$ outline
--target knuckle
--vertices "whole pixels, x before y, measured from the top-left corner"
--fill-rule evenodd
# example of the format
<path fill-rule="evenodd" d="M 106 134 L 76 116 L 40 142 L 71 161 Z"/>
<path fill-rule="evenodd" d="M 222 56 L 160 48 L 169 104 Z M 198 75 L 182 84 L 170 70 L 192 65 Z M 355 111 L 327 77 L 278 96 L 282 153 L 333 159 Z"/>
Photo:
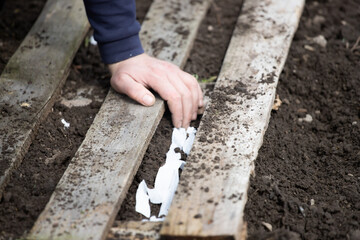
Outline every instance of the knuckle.
<path fill-rule="evenodd" d="M 199 85 L 196 79 L 192 79 L 192 81 L 190 81 L 190 85 L 192 88 L 197 89 L 198 85 Z"/>
<path fill-rule="evenodd" d="M 117 85 L 121 85 L 124 81 L 124 79 L 128 76 L 124 73 L 118 73 L 118 74 L 112 77 L 111 80 L 113 82 L 117 84 Z"/>
<path fill-rule="evenodd" d="M 170 98 L 170 101 L 176 102 L 180 102 L 182 98 L 180 94 L 172 94 Z"/>
<path fill-rule="evenodd" d="M 192 96 L 190 91 L 187 90 L 183 90 L 185 91 L 182 91 L 181 96 L 186 99 L 190 99 Z"/>

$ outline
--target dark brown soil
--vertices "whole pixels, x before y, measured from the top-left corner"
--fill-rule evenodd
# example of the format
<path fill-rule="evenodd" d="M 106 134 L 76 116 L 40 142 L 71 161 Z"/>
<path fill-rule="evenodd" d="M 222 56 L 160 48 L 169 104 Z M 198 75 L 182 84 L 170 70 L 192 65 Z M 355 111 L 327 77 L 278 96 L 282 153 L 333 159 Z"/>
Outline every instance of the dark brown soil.
<path fill-rule="evenodd" d="M 283 103 L 279 110 L 272 113 L 269 127 L 265 135 L 264 142 L 255 165 L 256 176 L 252 177 L 245 217 L 248 224 L 249 239 L 360 239 L 360 78 L 360 50 L 350 51 L 360 34 L 360 1 L 354 1 L 332 0 L 334 1 L 307 1 L 300 25 L 292 44 L 285 68 L 281 76 L 277 91 Z M 327 47 L 323 48 L 307 39 L 322 34 L 327 40 Z M 307 113 L 313 117 L 313 122 L 299 122 Z M 262 222 L 272 224 L 272 232 L 266 229 Z M 305 50 L 305 44 L 313 47 L 314 51 Z"/>
<path fill-rule="evenodd" d="M 0 8 L 0 74 L 4 68 L 6 64 L 28 32 L 32 26 L 47 0 L 30 0 L 26 1 L 12 0 L 7 0 L 4 5 L 2 11 Z"/>
<path fill-rule="evenodd" d="M 185 66 L 184 70 L 190 73 L 198 75 L 200 79 L 207 79 L 211 77 L 216 76 L 219 74 L 223 59 L 225 55 L 233 30 L 241 9 L 242 4 L 242 0 L 224 0 L 222 1 L 213 1 L 206 18 L 203 21 L 200 28 L 190 56 Z"/>
<path fill-rule="evenodd" d="M 231 0 L 224 0 L 212 5 L 201 25 L 191 53 L 185 68 L 185 70 L 193 74 L 197 74 L 200 79 L 208 78 L 212 76 L 216 76 L 220 73 L 221 64 L 231 37 L 233 29 L 240 12 L 241 1 Z M 118 220 L 140 220 L 145 218 L 140 214 L 135 211 L 135 199 L 137 187 L 142 180 L 145 180 L 148 186 L 152 188 L 154 183 L 155 178 L 159 168 L 164 162 L 171 143 L 172 126 L 170 113 L 167 112 L 159 125 L 151 142 L 150 143 L 138 172 L 135 177 L 124 202 L 123 203 L 117 217 Z M 160 205 L 152 205 L 152 214 L 159 213 Z M 192 123 L 192 126 L 198 127 L 200 119 Z M 209 32 L 209 26 L 212 26 L 212 30 Z"/>

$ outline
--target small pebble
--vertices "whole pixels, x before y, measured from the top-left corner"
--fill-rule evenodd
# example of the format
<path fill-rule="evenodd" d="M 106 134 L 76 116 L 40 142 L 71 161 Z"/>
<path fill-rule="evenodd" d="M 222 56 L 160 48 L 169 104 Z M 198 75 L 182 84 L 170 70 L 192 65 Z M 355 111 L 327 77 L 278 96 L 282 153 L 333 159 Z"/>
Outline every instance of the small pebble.
<path fill-rule="evenodd" d="M 213 31 L 214 29 L 212 25 L 209 25 L 207 29 L 208 29 L 209 32 Z"/>
<path fill-rule="evenodd" d="M 306 110 L 308 109 L 301 108 L 297 109 L 297 112 L 301 113 L 305 113 L 308 111 Z"/>
<path fill-rule="evenodd" d="M 326 47 L 327 43 L 327 41 L 323 35 L 318 35 L 317 37 L 311 38 L 311 41 L 319 45 L 324 48 Z"/>
<path fill-rule="evenodd" d="M 77 107 L 82 107 L 87 106 L 92 103 L 92 100 L 88 98 L 85 98 L 80 96 L 70 100 L 63 98 L 60 103 L 68 108 Z"/>
<path fill-rule="evenodd" d="M 357 121 L 356 121 L 352 122 L 353 127 L 355 125 L 357 125 Z"/>
<path fill-rule="evenodd" d="M 307 50 L 311 51 L 315 51 L 315 47 L 314 49 L 313 47 L 308 45 L 304 45 L 304 48 Z"/>
<path fill-rule="evenodd" d="M 271 224 L 266 222 L 261 222 L 264 227 L 271 232 L 272 230 L 273 229 Z"/>
<path fill-rule="evenodd" d="M 26 102 L 24 102 L 20 104 L 21 107 L 26 108 L 30 108 L 30 104 Z"/>
<path fill-rule="evenodd" d="M 314 7 L 318 6 L 320 4 L 316 1 L 312 3 Z"/>
<path fill-rule="evenodd" d="M 304 217 L 306 216 L 305 213 L 304 208 L 301 206 L 299 206 L 299 210 Z"/>
<path fill-rule="evenodd" d="M 320 110 L 316 110 L 315 113 L 315 114 L 319 115 L 321 113 Z"/>
<path fill-rule="evenodd" d="M 283 102 L 288 105 L 290 104 L 290 101 L 286 98 L 285 99 L 284 97 Z"/>
<path fill-rule="evenodd" d="M 310 204 L 311 206 L 315 205 L 315 200 L 313 199 L 310 200 Z"/>
<path fill-rule="evenodd" d="M 320 15 L 316 15 L 313 19 L 314 20 L 312 20 L 315 25 L 319 25 L 325 22 L 326 21 L 325 17 L 324 17 Z"/>

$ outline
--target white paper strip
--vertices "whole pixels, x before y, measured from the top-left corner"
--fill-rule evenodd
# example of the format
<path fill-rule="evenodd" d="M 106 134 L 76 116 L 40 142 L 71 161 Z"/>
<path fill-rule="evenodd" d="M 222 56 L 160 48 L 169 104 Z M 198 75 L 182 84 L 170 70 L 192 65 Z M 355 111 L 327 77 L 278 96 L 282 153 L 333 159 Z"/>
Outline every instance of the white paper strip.
<path fill-rule="evenodd" d="M 148 219 L 150 216 L 150 212 L 149 197 L 147 193 L 147 186 L 144 180 L 139 184 L 136 194 L 136 207 L 135 205 L 136 212 L 138 212 L 147 217 Z"/>
<path fill-rule="evenodd" d="M 148 218 L 150 217 L 150 208 L 149 201 L 154 204 L 161 204 L 160 213 L 159 211 L 158 217 L 166 216 L 179 182 L 179 169 L 182 169 L 185 164 L 185 162 L 181 160 L 181 154 L 175 152 L 176 147 L 182 150 L 188 155 L 190 151 L 195 138 L 196 128 L 190 127 L 186 130 L 183 128 L 174 128 L 172 135 L 172 142 L 169 150 L 166 156 L 165 164 L 161 167 L 159 169 L 155 180 L 154 189 L 148 189 L 144 180 L 139 184 L 136 196 L 136 211 L 142 214 Z M 149 221 L 161 221 L 165 218 L 157 218 L 153 215 Z"/>
<path fill-rule="evenodd" d="M 196 129 L 194 128 L 188 128 L 187 130 L 187 134 L 189 135 L 187 139 L 186 138 L 183 148 L 183 152 L 184 150 L 185 154 L 189 155 L 190 152 L 195 139 L 195 137 Z"/>

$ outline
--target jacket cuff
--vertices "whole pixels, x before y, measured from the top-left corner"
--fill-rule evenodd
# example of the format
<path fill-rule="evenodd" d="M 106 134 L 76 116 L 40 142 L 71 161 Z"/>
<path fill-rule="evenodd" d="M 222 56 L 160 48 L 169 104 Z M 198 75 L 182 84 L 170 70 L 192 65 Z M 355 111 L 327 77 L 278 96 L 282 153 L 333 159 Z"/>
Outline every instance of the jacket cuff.
<path fill-rule="evenodd" d="M 105 64 L 110 64 L 122 61 L 141 54 L 144 53 L 138 34 L 128 37 L 127 38 L 116 41 L 104 43 L 99 43 L 99 48 L 102 59 Z"/>

